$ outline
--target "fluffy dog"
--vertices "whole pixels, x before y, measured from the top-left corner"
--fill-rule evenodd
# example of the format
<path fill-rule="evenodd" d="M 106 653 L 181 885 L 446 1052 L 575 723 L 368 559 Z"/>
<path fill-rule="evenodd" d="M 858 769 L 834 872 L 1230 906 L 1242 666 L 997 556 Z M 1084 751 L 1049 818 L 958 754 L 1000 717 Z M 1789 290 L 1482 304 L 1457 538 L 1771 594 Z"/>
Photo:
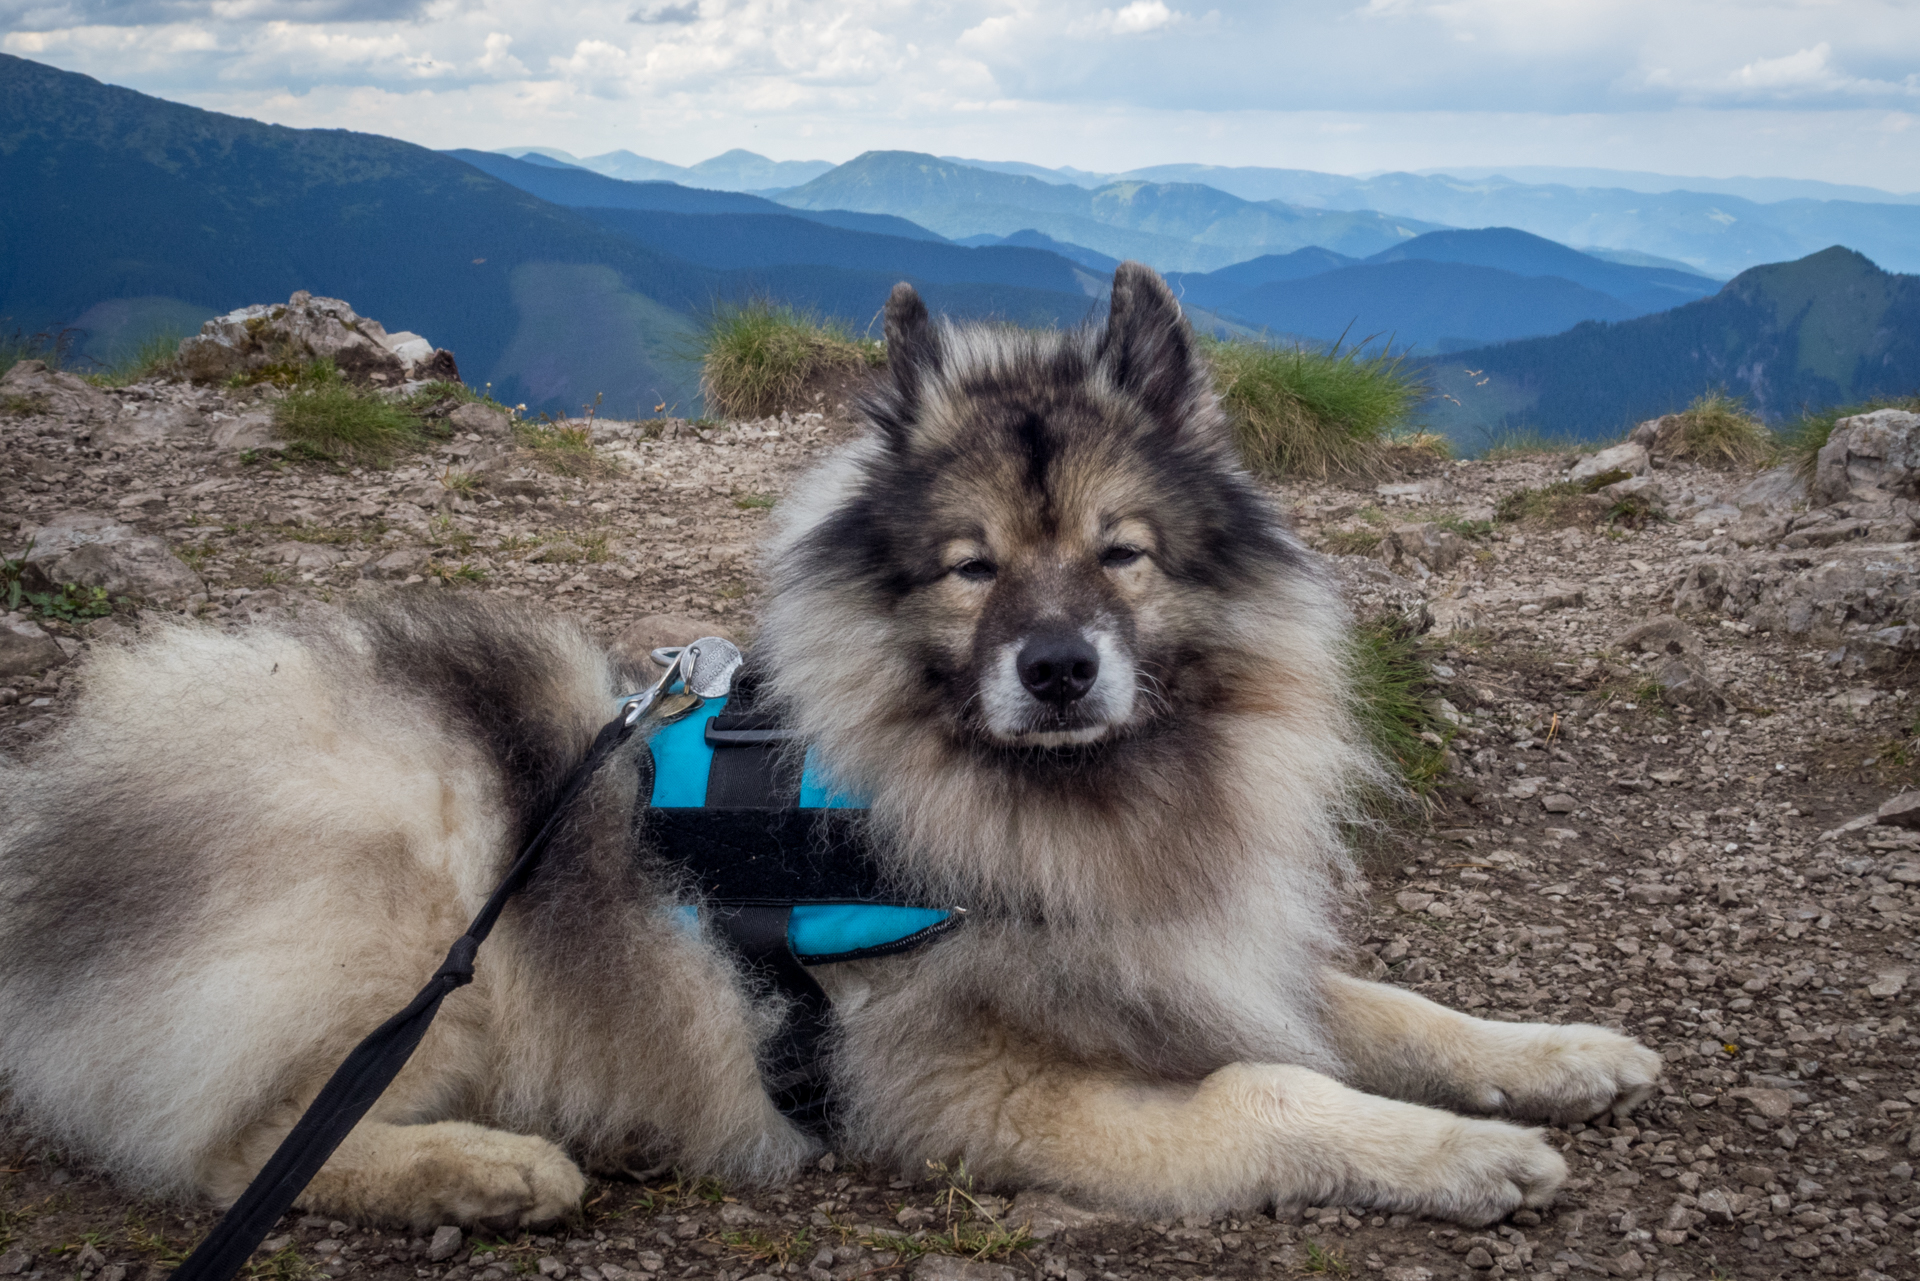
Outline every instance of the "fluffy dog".
<path fill-rule="evenodd" d="M 1046 335 L 937 326 L 906 285 L 887 305 L 888 375 L 863 405 L 871 430 L 800 483 L 781 515 L 757 655 L 764 689 L 842 787 L 870 797 L 870 840 L 908 893 L 971 909 L 965 925 L 908 956 L 824 966 L 841 1151 L 915 1170 L 938 1158 L 1005 1185 L 1042 1185 L 1143 1214 L 1361 1202 L 1480 1224 L 1552 1198 L 1567 1170 L 1540 1132 L 1471 1112 L 1533 1121 L 1585 1117 L 1638 1099 L 1656 1082 L 1658 1057 L 1610 1030 L 1479 1021 L 1332 968 L 1350 796 L 1375 770 L 1350 718 L 1337 594 L 1241 467 L 1187 325 L 1162 280 L 1133 263 L 1117 271 L 1106 325 Z M 94 662 L 78 716 L 30 759 L 0 773 L 0 1074 L 32 1122 L 137 1185 L 227 1201 L 235 1197 L 347 1050 L 431 974 L 634 679 L 568 624 L 470 601 L 402 597 L 322 623 L 228 635 L 186 628 Z M 779 1180 L 818 1148 L 768 1101 L 756 1061 L 783 1012 L 719 942 L 674 925 L 677 877 L 634 843 L 635 773 L 619 761 L 602 771 L 407 1069 L 309 1187 L 302 1205 L 350 1219 L 507 1224 L 553 1220 L 578 1203 L 585 1165 L 653 1159 L 739 1179 Z"/>

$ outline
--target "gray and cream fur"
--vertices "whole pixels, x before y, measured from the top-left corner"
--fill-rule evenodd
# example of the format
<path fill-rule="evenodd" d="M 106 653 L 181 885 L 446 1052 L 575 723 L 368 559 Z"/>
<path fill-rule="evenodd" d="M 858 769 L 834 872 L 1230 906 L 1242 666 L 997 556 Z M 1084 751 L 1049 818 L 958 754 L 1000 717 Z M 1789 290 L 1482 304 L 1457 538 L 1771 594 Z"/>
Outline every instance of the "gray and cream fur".
<path fill-rule="evenodd" d="M 1333 969 L 1348 797 L 1374 769 L 1350 718 L 1338 597 L 1240 466 L 1186 324 L 1160 278 L 1131 263 L 1117 271 L 1107 324 L 1061 335 L 937 326 L 905 285 L 888 302 L 888 373 L 863 406 L 871 429 L 801 482 L 781 513 L 756 657 L 767 691 L 842 786 L 869 796 L 871 837 L 905 891 L 970 909 L 966 925 L 913 955 L 817 969 L 835 1004 L 831 1052 L 844 1151 L 918 1171 L 926 1159 L 956 1160 L 1004 1186 L 1048 1186 L 1142 1213 L 1359 1202 L 1480 1223 L 1552 1198 L 1566 1167 L 1539 1133 L 1484 1114 L 1560 1120 L 1632 1103 L 1655 1084 L 1658 1058 L 1609 1030 L 1482 1022 Z M 493 604 L 404 596 L 325 621 L 229 636 L 185 627 L 94 662 L 78 716 L 27 760 L 0 767 L 0 1077 L 30 1122 L 142 1187 L 231 1200 L 343 1055 L 431 974 L 633 679 L 572 626 Z M 635 839 L 634 771 L 619 762 L 603 771 L 406 1070 L 306 1192 L 305 1206 L 339 1216 L 416 1224 L 544 1222 L 576 1205 L 586 1168 L 662 1162 L 738 1178 L 777 1180 L 818 1149 L 770 1104 L 755 1063 L 782 1012 L 716 941 L 676 928 L 664 908 L 685 890 Z"/>

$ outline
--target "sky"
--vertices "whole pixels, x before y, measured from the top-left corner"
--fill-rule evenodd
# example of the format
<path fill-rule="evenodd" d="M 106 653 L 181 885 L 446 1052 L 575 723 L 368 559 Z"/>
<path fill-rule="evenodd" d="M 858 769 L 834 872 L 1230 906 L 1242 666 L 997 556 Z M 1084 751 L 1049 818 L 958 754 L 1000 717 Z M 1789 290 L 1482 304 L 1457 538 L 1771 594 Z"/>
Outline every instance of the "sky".
<path fill-rule="evenodd" d="M 893 148 L 1111 172 L 1171 162 L 1291 167 L 1345 173 L 1499 165 L 1595 166 L 1701 176 L 1786 176 L 1920 191 L 1920 0 L 1304 0 L 1209 4 L 1199 0 L 574 0 L 0 0 L 0 50 L 181 102 L 287 125 L 363 129 L 439 148 L 544 145 L 587 156 L 621 148 L 683 165 L 738 146 L 779 159 L 847 160 L 865 150 Z"/>

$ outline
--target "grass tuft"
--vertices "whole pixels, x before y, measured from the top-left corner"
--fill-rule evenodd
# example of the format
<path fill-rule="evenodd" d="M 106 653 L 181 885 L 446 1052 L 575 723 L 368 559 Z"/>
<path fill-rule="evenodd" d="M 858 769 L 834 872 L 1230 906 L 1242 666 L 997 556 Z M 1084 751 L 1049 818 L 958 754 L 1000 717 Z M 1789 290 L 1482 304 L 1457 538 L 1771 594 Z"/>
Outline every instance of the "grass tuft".
<path fill-rule="evenodd" d="M 8 333 L 0 334 L 0 376 L 4 376 L 15 364 L 23 360 L 33 359 L 42 361 L 51 369 L 60 369 L 69 361 L 79 333 L 71 329 L 46 330 L 30 334 L 16 329 Z"/>
<path fill-rule="evenodd" d="M 718 308 L 708 323 L 702 341 L 702 391 L 709 409 L 731 418 L 761 417 L 794 407 L 800 394 L 817 378 L 836 371 L 856 372 L 885 363 L 882 344 L 858 337 L 837 321 L 825 320 L 767 300 L 755 300 L 745 304 Z"/>
<path fill-rule="evenodd" d="M 1439 785 L 1447 770 L 1447 750 L 1457 730 L 1441 716 L 1431 696 L 1432 675 L 1421 652 L 1419 637 L 1400 621 L 1382 618 L 1357 625 L 1349 638 L 1348 665 L 1355 715 L 1368 742 L 1381 757 L 1391 763 L 1408 793 L 1425 803 Z M 1388 808 L 1397 797 L 1376 797 L 1374 808 Z"/>
<path fill-rule="evenodd" d="M 1402 359 L 1384 354 L 1362 355 L 1356 347 L 1338 352 L 1204 338 L 1199 341 L 1213 368 L 1216 388 L 1231 420 L 1246 463 L 1254 471 L 1269 476 L 1306 476 L 1323 479 L 1336 474 L 1363 474 L 1376 469 L 1421 392 L 1416 379 L 1404 369 Z M 1428 442 L 1429 432 L 1396 443 Z"/>
<path fill-rule="evenodd" d="M 97 386 L 117 388 L 144 381 L 173 378 L 178 372 L 177 358 L 181 335 L 173 331 L 162 330 L 149 335 L 129 354 L 105 369 L 87 376 L 87 380 Z"/>
<path fill-rule="evenodd" d="M 1680 415 L 1680 431 L 1668 450 L 1672 457 L 1745 466 L 1756 465 L 1772 460 L 1777 450 L 1776 438 L 1760 421 L 1747 412 L 1741 402 L 1721 390 L 1700 395 Z"/>
<path fill-rule="evenodd" d="M 1882 409 L 1896 409 L 1920 413 L 1920 395 L 1905 397 L 1887 398 L 1803 413 L 1799 419 L 1783 428 L 1779 434 L 1779 450 L 1801 475 L 1811 478 L 1816 468 L 1818 453 L 1828 442 L 1834 428 L 1841 419 Z"/>
<path fill-rule="evenodd" d="M 427 435 L 419 419 L 400 405 L 345 382 L 330 361 L 318 361 L 290 375 L 288 394 L 274 406 L 276 431 L 289 443 L 288 454 L 322 460 L 351 459 L 378 464 L 426 443 Z"/>

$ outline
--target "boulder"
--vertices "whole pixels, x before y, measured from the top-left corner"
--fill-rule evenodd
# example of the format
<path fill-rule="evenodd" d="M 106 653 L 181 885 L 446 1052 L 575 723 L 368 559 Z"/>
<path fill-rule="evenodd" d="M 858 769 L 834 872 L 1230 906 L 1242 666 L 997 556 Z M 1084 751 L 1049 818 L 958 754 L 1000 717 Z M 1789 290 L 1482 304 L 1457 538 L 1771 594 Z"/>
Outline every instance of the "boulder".
<path fill-rule="evenodd" d="M 158 536 L 146 535 L 106 517 L 76 512 L 57 516 L 29 534 L 32 544 L 25 566 L 41 582 L 49 586 L 69 583 L 105 589 L 112 596 L 124 595 L 138 599 L 172 600 L 204 592 L 202 580 Z"/>
<path fill-rule="evenodd" d="M 1899 794 L 1882 803 L 1877 809 L 1874 820 L 1877 824 L 1907 828 L 1920 828 L 1920 792 L 1908 791 Z"/>
<path fill-rule="evenodd" d="M 182 341 L 179 352 L 180 367 L 194 381 L 222 381 L 237 374 L 274 365 L 331 359 L 344 377 L 358 383 L 398 387 L 406 381 L 424 378 L 458 381 L 451 354 L 437 351 L 420 336 L 404 331 L 390 336 L 379 322 L 359 315 L 343 299 L 317 298 L 303 290 L 294 293 L 286 304 L 251 305 L 206 321 L 199 334 Z"/>
<path fill-rule="evenodd" d="M 1698 654 L 1665 655 L 1654 668 L 1653 677 L 1661 687 L 1660 698 L 1669 707 L 1683 707 L 1702 714 L 1716 715 L 1724 711 L 1726 704 L 1715 681 Z"/>
<path fill-rule="evenodd" d="M 1569 479 L 1575 483 L 1581 483 L 1615 471 L 1624 472 L 1631 476 L 1643 476 L 1650 468 L 1650 453 L 1645 446 L 1629 440 L 1580 459 L 1571 470 Z"/>
<path fill-rule="evenodd" d="M 274 430 L 272 413 L 266 409 L 241 414 L 217 416 L 209 434 L 210 442 L 215 449 L 225 452 L 239 452 L 276 447 L 280 442 Z"/>
<path fill-rule="evenodd" d="M 451 428 L 461 432 L 470 432 L 485 438 L 507 438 L 511 431 L 511 423 L 508 415 L 503 411 L 484 404 L 470 402 L 459 405 L 448 414 L 447 421 Z"/>
<path fill-rule="evenodd" d="M 1808 477 L 1798 468 L 1789 464 L 1766 470 L 1727 497 L 1726 501 L 1746 513 L 1773 516 L 1785 515 L 1809 499 Z"/>
<path fill-rule="evenodd" d="M 387 553 L 363 568 L 363 575 L 372 577 L 403 578 L 423 573 L 430 560 L 430 554 L 425 548 L 411 547 Z"/>
<path fill-rule="evenodd" d="M 1920 490 L 1920 414 L 1888 409 L 1839 420 L 1818 455 L 1810 495 L 1817 504 L 1826 505 L 1850 500 L 1881 501 L 1893 497 L 1915 498 Z"/>
<path fill-rule="evenodd" d="M 46 414 L 78 423 L 97 423 L 113 419 L 118 409 L 112 399 L 77 376 L 51 369 L 41 360 L 22 360 L 15 363 L 0 379 L 0 409 L 18 413 Z"/>
<path fill-rule="evenodd" d="M 50 635 L 36 623 L 21 615 L 9 614 L 0 619 L 0 678 L 36 674 L 66 661 L 66 654 Z"/>
<path fill-rule="evenodd" d="M 1920 615 L 1920 548 L 1913 544 L 1888 546 L 1855 539 L 1824 548 L 1747 553 L 1739 556 L 1696 563 L 1675 588 L 1673 613 L 1716 612 L 1744 621 L 1756 629 L 1824 643 L 1845 640 L 1851 645 L 1887 631 L 1886 642 L 1903 644 L 1906 620 Z"/>

